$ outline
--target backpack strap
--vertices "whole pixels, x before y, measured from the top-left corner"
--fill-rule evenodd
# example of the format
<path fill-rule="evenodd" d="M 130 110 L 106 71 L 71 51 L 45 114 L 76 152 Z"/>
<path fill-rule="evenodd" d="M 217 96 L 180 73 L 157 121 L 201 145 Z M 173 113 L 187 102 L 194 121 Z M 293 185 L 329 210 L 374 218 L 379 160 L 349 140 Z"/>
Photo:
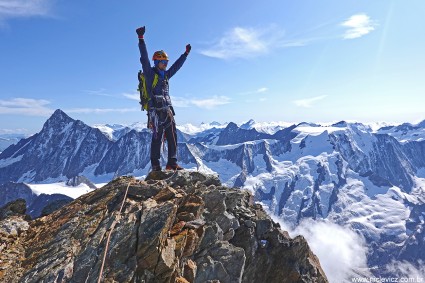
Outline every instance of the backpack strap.
<path fill-rule="evenodd" d="M 142 106 L 142 110 L 148 110 L 149 106 L 148 102 L 151 98 L 149 92 L 148 94 L 146 83 L 146 79 L 144 73 L 140 69 L 138 73 L 138 77 L 139 83 L 138 90 L 140 93 L 140 102 L 139 102 Z M 158 76 L 159 77 L 155 72 L 151 90 L 156 87 L 157 84 L 159 79 L 158 80 Z"/>
<path fill-rule="evenodd" d="M 155 71 L 154 79 L 152 84 L 152 88 L 155 88 L 158 82 L 158 77 L 159 77 L 157 73 Z"/>

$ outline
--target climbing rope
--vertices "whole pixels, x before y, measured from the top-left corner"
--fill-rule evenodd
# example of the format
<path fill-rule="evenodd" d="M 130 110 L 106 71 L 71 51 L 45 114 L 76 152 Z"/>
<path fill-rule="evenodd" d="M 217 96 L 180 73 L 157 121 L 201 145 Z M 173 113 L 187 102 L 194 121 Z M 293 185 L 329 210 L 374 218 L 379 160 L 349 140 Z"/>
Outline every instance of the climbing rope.
<path fill-rule="evenodd" d="M 130 185 L 135 181 L 131 179 L 128 183 L 124 196 L 123 200 L 121 204 L 120 209 L 118 212 L 115 216 L 116 216 L 114 220 L 109 229 L 110 230 L 107 239 L 101 267 L 98 280 L 97 282 L 100 283 L 102 279 L 103 275 L 103 272 L 106 260 L 107 254 L 107 252 L 109 248 L 110 239 L 115 227 L 116 223 L 120 220 L 122 211 L 126 200 L 127 198 L 128 192 Z M 171 176 L 166 178 L 166 179 L 159 180 L 155 182 L 150 184 L 151 185 L 155 185 L 162 181 L 167 181 L 171 179 L 177 174 L 178 170 L 174 170 L 174 172 Z"/>
<path fill-rule="evenodd" d="M 110 228 L 110 230 L 106 243 L 104 254 L 100 271 L 99 276 L 98 283 L 102 282 L 101 281 L 105 263 L 111 235 L 113 231 L 118 220 L 120 220 L 121 214 L 122 211 L 127 197 L 129 187 L 132 183 L 133 182 L 131 179 L 128 184 L 125 193 L 120 209 L 113 222 Z"/>

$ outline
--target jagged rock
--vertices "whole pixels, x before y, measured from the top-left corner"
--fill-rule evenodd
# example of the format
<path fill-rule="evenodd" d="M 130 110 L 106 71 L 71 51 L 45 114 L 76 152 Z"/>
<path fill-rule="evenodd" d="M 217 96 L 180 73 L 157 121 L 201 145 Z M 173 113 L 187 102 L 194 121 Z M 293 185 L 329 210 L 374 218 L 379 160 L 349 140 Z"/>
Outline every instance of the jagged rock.
<path fill-rule="evenodd" d="M 154 180 L 150 174 L 148 181 L 140 181 L 130 177 L 121 177 L 101 188 L 84 195 L 53 213 L 30 222 L 30 229 L 25 233 L 17 234 L 15 243 L 26 243 L 17 264 L 18 272 L 7 275 L 0 273 L 0 282 L 97 282 L 101 275 L 103 282 L 299 282 L 328 282 L 318 260 L 302 237 L 292 239 L 275 225 L 260 206 L 253 204 L 250 192 L 223 187 L 214 177 L 194 172 L 161 172 Z M 188 220 L 181 219 L 181 215 L 190 215 Z"/>
<path fill-rule="evenodd" d="M 28 219 L 24 215 L 18 216 L 14 215 L 0 221 L 0 282 L 5 283 L 16 282 L 22 275 L 24 271 L 21 267 L 21 263 L 25 256 L 24 240 L 28 229 L 29 229 Z"/>
<path fill-rule="evenodd" d="M 45 194 L 40 194 L 38 195 L 33 192 L 29 186 L 23 183 L 18 183 L 8 182 L 0 185 L 0 206 L 6 205 L 8 203 L 14 201 L 18 199 L 24 199 L 26 203 L 26 213 L 30 215 L 32 218 L 36 218 L 46 214 L 47 213 L 51 213 L 54 209 L 58 209 L 62 204 L 62 206 L 74 200 L 68 196 L 60 194 L 53 194 L 49 195 Z"/>
<path fill-rule="evenodd" d="M 199 182 L 207 186 L 211 185 L 220 186 L 221 183 L 217 175 L 208 175 L 197 172 L 181 171 L 173 172 L 175 171 L 151 171 L 147 176 L 145 180 L 148 181 L 154 180 L 157 181 L 162 180 L 166 180 L 168 184 L 172 187 L 180 187 L 193 185 Z"/>
<path fill-rule="evenodd" d="M 62 207 L 70 203 L 73 199 L 71 198 L 63 198 L 65 199 L 54 200 L 49 203 L 42 209 L 41 214 L 40 216 L 42 217 L 50 214 Z"/>
<path fill-rule="evenodd" d="M 75 187 L 80 185 L 81 184 L 86 184 L 89 188 L 93 189 L 97 189 L 97 188 L 87 177 L 83 176 L 76 176 L 71 178 L 66 181 L 66 185 Z"/>
<path fill-rule="evenodd" d="M 9 202 L 4 206 L 0 208 L 0 220 L 2 220 L 10 216 L 25 215 L 26 211 L 26 201 L 23 199 L 17 199 L 17 200 Z"/>
<path fill-rule="evenodd" d="M 189 282 L 194 282 L 195 280 L 196 275 L 197 271 L 197 266 L 195 262 L 189 259 L 185 265 L 184 266 L 183 275 L 185 279 Z"/>

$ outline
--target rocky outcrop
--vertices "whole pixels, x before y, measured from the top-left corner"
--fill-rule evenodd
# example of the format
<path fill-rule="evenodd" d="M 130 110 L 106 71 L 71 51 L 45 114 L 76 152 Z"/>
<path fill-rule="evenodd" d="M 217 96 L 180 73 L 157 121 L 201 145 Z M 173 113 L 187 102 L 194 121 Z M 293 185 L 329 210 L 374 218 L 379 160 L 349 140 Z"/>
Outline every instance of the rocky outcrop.
<path fill-rule="evenodd" d="M 0 208 L 0 220 L 6 219 L 7 218 L 11 216 L 14 216 L 25 215 L 26 211 L 26 201 L 23 199 L 18 199 L 16 200 L 8 203 L 4 206 Z"/>
<path fill-rule="evenodd" d="M 196 172 L 156 172 L 147 176 L 146 182 L 129 177 L 120 177 L 102 188 L 82 196 L 54 213 L 30 222 L 30 229 L 18 237 L 17 243 L 25 242 L 24 253 L 19 253 L 21 258 L 14 278 L 0 274 L 0 282 L 97 282 L 100 276 L 104 282 L 328 282 L 316 256 L 312 253 L 303 237 L 299 236 L 292 239 L 273 222 L 260 205 L 253 203 L 253 197 L 249 192 L 222 186 L 217 177 L 204 175 Z"/>
<path fill-rule="evenodd" d="M 33 218 L 35 218 L 46 215 L 54 210 L 55 210 L 66 204 L 70 203 L 73 199 L 71 197 L 61 194 L 40 194 L 38 195 L 32 191 L 32 190 L 28 185 L 24 183 L 19 183 L 9 182 L 4 184 L 0 184 L 0 206 L 3 206 L 10 202 L 20 199 L 24 200 L 26 204 L 26 213 Z M 69 184 L 73 181 L 80 177 L 75 177 L 77 178 L 70 179 Z M 91 187 L 97 188 L 89 181 L 92 185 Z"/>
<path fill-rule="evenodd" d="M 93 189 L 97 189 L 96 185 L 90 181 L 87 177 L 79 175 L 77 176 L 75 176 L 67 180 L 65 183 L 67 186 L 71 186 L 76 187 L 82 184 L 86 184 L 89 188 Z"/>
<path fill-rule="evenodd" d="M 53 114 L 44 124 L 42 130 L 37 134 L 26 139 L 21 140 L 18 144 L 8 148 L 0 154 L 0 161 L 4 162 L 0 168 L 0 183 L 4 183 L 10 181 L 24 181 L 37 182 L 52 178 L 56 178 L 61 179 L 63 175 L 69 178 L 79 175 L 85 168 L 99 163 L 109 149 L 114 143 L 107 138 L 100 130 L 88 126 L 81 121 L 72 119 L 62 111 L 58 109 Z"/>
<path fill-rule="evenodd" d="M 26 233 L 29 228 L 28 222 L 30 218 L 25 215 L 26 209 L 25 199 L 19 199 L 9 203 L 0 209 L 0 282 L 16 282 L 23 275 L 23 270 L 21 267 L 21 263 L 24 258 L 25 254 L 24 241 L 25 243 Z"/>

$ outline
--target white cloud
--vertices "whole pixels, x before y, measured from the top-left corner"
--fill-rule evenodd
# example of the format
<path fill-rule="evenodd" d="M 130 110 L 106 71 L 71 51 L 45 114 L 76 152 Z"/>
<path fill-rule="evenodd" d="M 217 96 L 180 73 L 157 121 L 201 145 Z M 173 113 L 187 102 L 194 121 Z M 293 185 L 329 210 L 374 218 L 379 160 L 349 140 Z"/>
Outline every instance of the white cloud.
<path fill-rule="evenodd" d="M 357 14 L 352 16 L 344 22 L 341 25 L 348 28 L 345 33 L 343 37 L 345 39 L 353 39 L 358 38 L 365 35 L 369 33 L 375 29 L 375 24 L 370 18 L 370 17 L 365 14 Z"/>
<path fill-rule="evenodd" d="M 129 99 L 133 100 L 140 101 L 140 93 L 124 93 L 121 95 Z"/>
<path fill-rule="evenodd" d="M 273 48 L 291 46 L 295 46 L 292 44 L 283 42 L 284 33 L 275 26 L 271 26 L 263 29 L 236 27 L 225 33 L 223 37 L 218 40 L 209 48 L 201 51 L 201 54 L 211 57 L 223 59 L 240 58 L 249 58 L 270 52 Z"/>
<path fill-rule="evenodd" d="M 122 113 L 135 112 L 140 111 L 140 108 L 73 108 L 75 109 L 70 109 L 64 110 L 64 112 L 69 113 L 92 114 L 96 114 L 113 113 Z"/>
<path fill-rule="evenodd" d="M 95 90 L 87 90 L 83 91 L 90 95 L 102 96 L 111 97 L 115 97 L 115 95 L 113 95 L 106 93 L 106 89 L 102 88 L 101 89 Z"/>
<path fill-rule="evenodd" d="M 52 0 L 0 0 L 0 19 L 5 18 L 19 17 L 40 16 L 45 16 L 49 14 L 52 2 Z"/>
<path fill-rule="evenodd" d="M 50 101 L 41 99 L 15 98 L 8 100 L 0 100 L 0 114 L 11 114 L 31 116 L 43 116 L 47 117 L 51 115 L 55 110 L 46 106 L 50 104 Z M 120 113 L 135 112 L 140 111 L 140 108 L 136 107 L 132 108 L 75 108 L 63 110 L 67 113 L 94 114 L 113 113 Z"/>
<path fill-rule="evenodd" d="M 240 93 L 238 94 L 241 95 L 247 95 L 262 94 L 268 91 L 269 89 L 266 87 L 262 87 L 258 89 L 253 91 L 248 91 Z"/>
<path fill-rule="evenodd" d="M 416 281 L 404 281 L 407 282 L 422 282 L 425 278 L 425 265 L 423 261 L 419 260 L 417 264 L 418 264 L 419 268 L 416 267 L 412 264 L 406 261 L 394 261 L 387 265 L 386 268 L 387 272 L 391 273 L 392 274 L 397 274 L 398 278 L 403 278 L 416 279 Z"/>
<path fill-rule="evenodd" d="M 0 100 L 0 114 L 14 114 L 30 116 L 48 116 L 52 114 L 54 110 L 47 107 L 46 105 L 50 104 L 50 101 L 40 99 L 18 98 L 7 100 Z"/>
<path fill-rule="evenodd" d="M 189 99 L 178 96 L 172 96 L 171 99 L 172 99 L 172 103 L 174 107 L 188 107 L 193 106 L 193 105 L 201 108 L 210 109 L 215 107 L 221 105 L 229 103 L 229 98 L 223 96 L 217 97 L 219 96 L 215 96 L 211 98 L 201 99 Z M 123 96 L 129 99 L 139 101 L 140 99 L 140 94 L 136 93 L 137 94 L 124 93 Z"/>
<path fill-rule="evenodd" d="M 310 219 L 301 222 L 299 226 L 292 232 L 295 235 L 299 234 L 304 236 L 312 250 L 319 258 L 322 267 L 330 282 L 351 282 L 350 279 L 356 276 L 354 270 L 363 270 L 367 273 L 367 254 L 368 250 L 365 240 L 349 228 L 343 227 L 331 222 L 325 221 L 315 221 Z"/>
<path fill-rule="evenodd" d="M 311 108 L 315 102 L 322 100 L 328 96 L 326 95 L 321 95 L 323 96 L 319 96 L 311 98 L 304 99 L 298 100 L 293 101 L 296 105 L 300 107 Z"/>
<path fill-rule="evenodd" d="M 176 96 L 172 96 L 172 103 L 174 107 L 189 107 L 191 104 L 189 99 L 186 99 L 182 97 Z"/>
<path fill-rule="evenodd" d="M 189 99 L 183 97 L 173 96 L 172 97 L 172 102 L 174 107 L 189 107 L 194 106 L 205 109 L 212 109 L 216 107 L 230 103 L 230 98 L 229 98 L 225 96 L 214 96 L 209 98 L 199 99 L 195 98 Z"/>
<path fill-rule="evenodd" d="M 308 219 L 302 220 L 298 226 L 294 229 L 290 227 L 278 217 L 271 213 L 269 213 L 274 221 L 280 223 L 282 229 L 288 231 L 291 237 L 301 235 L 305 237 L 312 251 L 319 259 L 321 266 L 330 282 L 352 282 L 351 279 L 357 276 L 357 272 L 361 271 L 363 275 L 371 275 L 367 266 L 367 256 L 368 250 L 366 242 L 362 237 L 348 227 L 344 227 L 326 220 L 316 220 Z"/>
<path fill-rule="evenodd" d="M 201 108 L 209 109 L 214 108 L 218 106 L 223 105 L 230 103 L 230 98 L 229 98 L 225 96 L 213 96 L 215 97 L 204 99 L 194 99 L 189 102 Z"/>
<path fill-rule="evenodd" d="M 23 134 L 28 134 L 29 130 L 24 128 L 16 128 L 12 129 L 0 129 L 0 134 L 3 135 L 10 135 L 14 136 L 18 134 L 18 135 Z"/>
<path fill-rule="evenodd" d="M 187 107 L 194 106 L 205 109 L 211 109 L 221 105 L 224 105 L 230 103 L 230 98 L 223 96 L 215 96 L 208 98 L 201 99 L 193 98 L 190 99 L 178 96 L 172 96 L 171 99 L 174 107 Z M 140 93 L 124 93 L 121 95 L 129 99 L 139 101 L 140 99 Z M 258 92 L 263 92 L 268 89 L 264 88 L 265 89 L 259 89 Z"/>

